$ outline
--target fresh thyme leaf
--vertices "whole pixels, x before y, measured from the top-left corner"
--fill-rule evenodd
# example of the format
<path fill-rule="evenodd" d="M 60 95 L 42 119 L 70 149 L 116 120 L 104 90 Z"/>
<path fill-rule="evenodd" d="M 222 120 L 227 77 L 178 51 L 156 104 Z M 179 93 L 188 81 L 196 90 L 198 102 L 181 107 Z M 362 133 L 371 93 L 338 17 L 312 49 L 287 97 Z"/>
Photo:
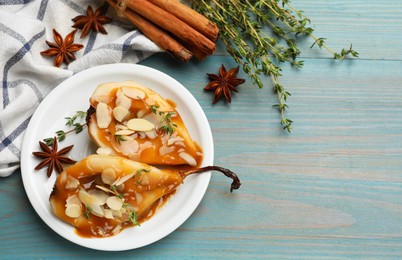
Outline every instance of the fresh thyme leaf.
<path fill-rule="evenodd" d="M 155 105 L 150 105 L 149 107 L 153 113 L 158 115 L 161 116 L 161 123 L 166 122 L 164 123 L 166 124 L 159 128 L 159 129 L 164 131 L 165 133 L 170 135 L 170 134 L 174 133 L 175 127 L 177 127 L 178 126 L 174 123 L 173 123 L 171 118 L 174 114 L 175 116 L 175 112 L 168 112 L 160 111 L 158 110 L 159 106 Z"/>
<path fill-rule="evenodd" d="M 120 145 L 122 141 L 126 141 L 122 135 L 114 135 L 115 140 L 117 141 L 119 145 Z"/>
<path fill-rule="evenodd" d="M 287 118 L 286 112 L 287 108 L 286 102 L 290 94 L 280 83 L 282 72 L 281 64 L 287 62 L 297 68 L 303 67 L 303 61 L 296 60 L 301 53 L 296 44 L 297 40 L 304 36 L 309 37 L 313 40 L 311 47 L 316 45 L 330 53 L 335 59 L 342 60 L 349 56 L 358 57 L 358 53 L 350 45 L 350 49 L 342 49 L 340 53 L 335 52 L 326 45 L 325 38 L 320 38 L 313 35 L 314 30 L 309 26 L 310 20 L 304 13 L 291 5 L 289 0 L 216 0 L 197 0 L 192 2 L 194 9 L 205 16 L 220 28 L 220 38 L 226 47 L 227 51 L 254 83 L 261 89 L 264 85 L 261 76 L 268 76 L 271 82 L 279 103 L 277 107 L 279 111 L 283 128 L 290 132 L 293 121 Z M 264 29 L 272 31 L 274 35 L 268 35 Z"/>
<path fill-rule="evenodd" d="M 50 137 L 51 138 L 47 138 L 43 139 L 43 140 L 47 146 L 52 146 L 53 144 L 54 138 Z"/>
<path fill-rule="evenodd" d="M 83 125 L 79 124 L 81 123 L 76 123 L 72 126 L 74 126 L 74 129 L 76 134 L 80 133 L 83 129 Z"/>
<path fill-rule="evenodd" d="M 128 219 L 132 224 L 140 226 L 140 225 L 137 219 L 137 215 L 135 211 L 130 211 Z"/>
<path fill-rule="evenodd" d="M 151 111 L 155 114 L 157 113 L 157 109 L 160 107 L 156 105 L 151 105 L 150 107 Z"/>
<path fill-rule="evenodd" d="M 60 130 L 55 132 L 57 137 L 58 141 L 63 141 L 66 137 L 66 132 L 62 131 L 64 130 Z"/>
<path fill-rule="evenodd" d="M 133 178 L 134 178 L 138 177 L 138 179 L 136 183 L 136 185 L 142 184 L 141 183 L 143 177 L 142 174 L 142 172 L 149 172 L 152 170 L 150 169 L 139 169 L 138 171 L 137 169 L 136 175 L 133 176 Z"/>
<path fill-rule="evenodd" d="M 84 214 L 87 220 L 88 219 L 90 218 L 90 211 L 91 211 L 90 207 L 89 207 L 85 205 L 85 210 Z"/>
<path fill-rule="evenodd" d="M 75 115 L 71 117 L 65 117 L 65 119 L 67 119 L 66 125 L 71 126 L 73 126 L 75 124 L 75 120 L 78 118 L 85 118 L 86 114 L 86 112 L 82 111 L 77 111 Z"/>
<path fill-rule="evenodd" d="M 118 142 L 119 145 L 121 145 L 121 142 L 126 141 L 122 135 L 117 135 L 109 131 L 108 130 L 108 134 L 112 135 L 114 139 Z"/>
<path fill-rule="evenodd" d="M 59 130 L 55 132 L 57 140 L 60 142 L 64 140 L 65 140 L 67 134 L 74 132 L 77 134 L 81 132 L 86 125 L 86 123 L 77 123 L 74 121 L 78 118 L 85 118 L 86 114 L 86 112 L 81 111 L 77 111 L 75 115 L 71 117 L 65 117 L 65 119 L 67 119 L 66 125 L 68 126 L 72 126 L 74 128 L 67 131 L 61 130 Z M 50 138 L 44 138 L 43 141 L 47 144 L 45 145 L 51 146 L 53 143 L 53 137 L 48 137 Z"/>

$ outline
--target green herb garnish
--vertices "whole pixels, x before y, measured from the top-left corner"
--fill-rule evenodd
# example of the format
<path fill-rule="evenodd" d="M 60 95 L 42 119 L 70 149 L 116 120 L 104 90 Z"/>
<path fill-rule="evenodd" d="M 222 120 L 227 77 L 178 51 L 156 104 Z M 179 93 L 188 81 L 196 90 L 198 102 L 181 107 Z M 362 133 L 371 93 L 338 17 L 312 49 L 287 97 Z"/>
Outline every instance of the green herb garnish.
<path fill-rule="evenodd" d="M 159 106 L 155 105 L 151 105 L 150 108 L 153 113 L 158 115 L 161 116 L 161 123 L 165 122 L 165 125 L 164 125 L 158 129 L 165 131 L 164 132 L 167 134 L 172 134 L 177 126 L 174 122 L 173 124 L 171 117 L 176 114 L 174 113 L 176 112 L 166 112 L 160 111 L 158 110 Z"/>
<path fill-rule="evenodd" d="M 137 215 L 135 211 L 130 211 L 128 219 L 132 224 L 140 226 L 140 225 L 137 219 Z"/>
<path fill-rule="evenodd" d="M 73 128 L 67 131 L 61 130 L 59 130 L 55 132 L 57 140 L 60 142 L 64 140 L 65 140 L 67 134 L 74 132 L 77 134 L 81 132 L 86 125 L 86 123 L 79 123 L 74 121 L 78 119 L 79 118 L 85 118 L 86 114 L 86 112 L 81 111 L 77 111 L 76 114 L 71 117 L 65 117 L 66 121 L 67 119 L 66 125 L 69 126 L 73 127 Z M 48 146 L 52 146 L 53 144 L 54 137 L 50 137 L 48 138 L 44 138 L 43 140 Z"/>
<path fill-rule="evenodd" d="M 304 36 L 310 37 L 313 41 L 312 47 L 317 46 L 329 52 L 334 59 L 342 60 L 349 56 L 358 57 L 358 53 L 350 47 L 346 49 L 342 49 L 340 53 L 335 52 L 326 45 L 325 38 L 316 37 L 313 33 L 313 29 L 309 26 L 310 20 L 304 13 L 291 5 L 289 0 L 278 1 L 274 0 L 199 0 L 192 1 L 194 9 L 205 16 L 220 28 L 220 38 L 226 47 L 227 51 L 257 86 L 263 88 L 262 76 L 269 76 L 273 89 L 278 99 L 278 104 L 273 106 L 279 110 L 282 127 L 290 133 L 293 121 L 287 118 L 286 113 L 288 107 L 286 103 L 290 94 L 278 80 L 282 75 L 281 64 L 286 62 L 297 68 L 303 67 L 303 61 L 296 60 L 301 53 L 296 44 L 297 40 Z"/>

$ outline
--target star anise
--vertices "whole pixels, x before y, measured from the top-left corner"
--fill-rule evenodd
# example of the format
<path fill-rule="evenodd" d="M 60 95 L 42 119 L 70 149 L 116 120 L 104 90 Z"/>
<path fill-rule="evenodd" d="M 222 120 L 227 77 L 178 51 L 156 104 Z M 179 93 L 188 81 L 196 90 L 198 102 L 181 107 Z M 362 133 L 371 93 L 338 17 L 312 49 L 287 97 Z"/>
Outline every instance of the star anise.
<path fill-rule="evenodd" d="M 82 29 L 81 38 L 83 38 L 88 34 L 91 29 L 97 32 L 101 32 L 103 34 L 107 34 L 107 33 L 103 25 L 109 23 L 113 20 L 112 19 L 106 16 L 104 16 L 100 15 L 102 10 L 101 8 L 96 9 L 95 12 L 93 10 L 91 6 L 88 6 L 87 11 L 87 15 L 79 15 L 72 19 L 74 23 L 73 28 L 75 28 Z"/>
<path fill-rule="evenodd" d="M 73 145 L 64 148 L 58 151 L 58 144 L 57 139 L 55 136 L 52 145 L 52 149 L 43 142 L 39 141 L 40 148 L 42 149 L 42 152 L 33 152 L 32 154 L 35 156 L 43 159 L 44 160 L 33 169 L 38 170 L 42 168 L 48 164 L 47 175 L 49 178 L 52 174 L 54 167 L 58 173 L 61 173 L 63 170 L 61 163 L 72 164 L 76 163 L 76 161 L 64 156 L 67 153 L 73 148 Z"/>
<path fill-rule="evenodd" d="M 60 34 L 53 28 L 53 37 L 56 43 L 52 43 L 46 40 L 47 45 L 51 48 L 45 51 L 42 51 L 41 54 L 45 56 L 56 56 L 54 62 L 54 66 L 59 67 L 63 61 L 69 64 L 70 60 L 74 60 L 76 59 L 73 53 L 84 47 L 80 44 L 73 44 L 76 30 L 69 33 L 64 40 Z"/>
<path fill-rule="evenodd" d="M 240 67 L 230 69 L 228 72 L 223 64 L 222 64 L 219 70 L 219 75 L 215 74 L 211 74 L 207 73 L 210 80 L 209 84 L 203 89 L 209 91 L 214 91 L 214 97 L 213 104 L 219 101 L 219 100 L 223 95 L 230 104 L 233 91 L 238 92 L 236 88 L 239 85 L 245 82 L 245 80 L 237 77 L 238 72 Z"/>

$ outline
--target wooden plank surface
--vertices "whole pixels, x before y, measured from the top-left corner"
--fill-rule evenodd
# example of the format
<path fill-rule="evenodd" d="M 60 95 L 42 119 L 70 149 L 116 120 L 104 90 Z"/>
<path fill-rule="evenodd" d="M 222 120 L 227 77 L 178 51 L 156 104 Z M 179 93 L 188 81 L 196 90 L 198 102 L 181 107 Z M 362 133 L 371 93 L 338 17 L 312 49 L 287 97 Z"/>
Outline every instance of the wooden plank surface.
<path fill-rule="evenodd" d="M 308 0 L 295 2 L 295 6 L 305 11 L 310 17 L 318 34 L 329 39 L 336 50 L 352 42 L 361 55 L 359 59 L 337 62 L 330 59 L 327 54 L 318 50 L 308 51 L 308 40 L 303 44 L 304 69 L 298 70 L 284 66 L 283 83 L 293 95 L 289 100 L 289 117 L 295 121 L 294 130 L 290 135 L 280 129 L 278 113 L 271 106 L 277 102 L 269 86 L 260 90 L 248 81 L 239 87 L 239 93 L 235 93 L 231 106 L 223 102 L 211 105 L 212 94 L 204 92 L 202 88 L 207 82 L 206 73 L 216 72 L 221 63 L 229 67 L 236 66 L 230 58 L 219 53 L 202 62 L 178 63 L 165 54 L 154 55 L 141 63 L 171 75 L 188 88 L 201 104 L 211 125 L 215 144 L 215 163 L 231 169 L 240 174 L 243 186 L 231 195 L 228 191 L 228 180 L 220 175 L 214 175 L 204 199 L 191 217 L 175 232 L 154 244 L 141 249 L 116 253 L 100 252 L 82 248 L 63 239 L 46 226 L 33 210 L 24 192 L 19 172 L 0 181 L 0 258 L 72 258 L 178 258 L 294 258 L 298 259 L 367 258 L 373 259 L 402 258 L 402 14 L 402 2 L 395 0 L 377 1 Z"/>

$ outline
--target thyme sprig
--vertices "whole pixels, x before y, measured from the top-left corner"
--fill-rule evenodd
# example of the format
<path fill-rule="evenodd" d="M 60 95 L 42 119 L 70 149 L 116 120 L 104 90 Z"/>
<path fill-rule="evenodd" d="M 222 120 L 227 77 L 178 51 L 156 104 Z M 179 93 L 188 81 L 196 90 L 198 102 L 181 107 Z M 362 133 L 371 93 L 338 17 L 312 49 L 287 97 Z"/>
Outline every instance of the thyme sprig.
<path fill-rule="evenodd" d="M 129 222 L 130 222 L 135 225 L 140 226 L 139 222 L 138 221 L 137 215 L 135 211 L 130 211 L 129 214 L 128 218 Z"/>
<path fill-rule="evenodd" d="M 127 139 L 125 139 L 123 135 L 117 135 L 109 131 L 107 133 L 111 135 L 112 137 L 113 135 L 113 137 L 118 144 L 121 145 L 121 142 L 127 141 Z"/>
<path fill-rule="evenodd" d="M 77 134 L 81 132 L 87 124 L 85 123 L 76 122 L 77 119 L 84 119 L 86 116 L 86 112 L 82 111 L 76 111 L 76 114 L 71 117 L 64 117 L 67 121 L 65 125 L 72 127 L 73 128 L 66 131 L 64 130 L 59 130 L 55 132 L 55 136 L 59 142 L 65 140 L 67 134 L 74 132 Z M 43 140 L 48 146 L 52 146 L 53 144 L 54 137 L 50 137 L 48 138 L 44 138 Z"/>
<path fill-rule="evenodd" d="M 260 76 L 269 76 L 273 86 L 273 90 L 278 98 L 278 104 L 273 105 L 279 110 L 282 127 L 290 133 L 293 121 L 287 118 L 286 112 L 288 108 L 287 99 L 291 95 L 278 80 L 282 75 L 281 63 L 287 62 L 297 68 L 303 67 L 303 61 L 296 60 L 301 53 L 296 44 L 299 37 L 308 36 L 314 41 L 311 47 L 317 46 L 329 52 L 335 59 L 342 60 L 349 56 L 358 57 L 358 53 L 351 46 L 347 49 L 343 49 L 338 54 L 326 45 L 326 39 L 315 36 L 311 27 L 309 28 L 310 20 L 304 13 L 291 5 L 289 0 L 192 0 L 193 8 L 217 24 L 220 29 L 220 38 L 225 45 L 227 51 L 239 65 L 241 65 L 244 71 L 258 87 L 262 88 L 264 85 Z M 272 31 L 272 36 L 263 31 L 264 26 Z"/>
<path fill-rule="evenodd" d="M 161 123 L 165 122 L 165 124 L 159 129 L 162 130 L 167 134 L 169 135 L 172 134 L 177 126 L 174 122 L 173 124 L 171 117 L 176 114 L 174 113 L 176 112 L 166 112 L 160 111 L 158 110 L 159 106 L 155 105 L 151 105 L 150 108 L 153 113 L 158 115 L 161 116 Z"/>

